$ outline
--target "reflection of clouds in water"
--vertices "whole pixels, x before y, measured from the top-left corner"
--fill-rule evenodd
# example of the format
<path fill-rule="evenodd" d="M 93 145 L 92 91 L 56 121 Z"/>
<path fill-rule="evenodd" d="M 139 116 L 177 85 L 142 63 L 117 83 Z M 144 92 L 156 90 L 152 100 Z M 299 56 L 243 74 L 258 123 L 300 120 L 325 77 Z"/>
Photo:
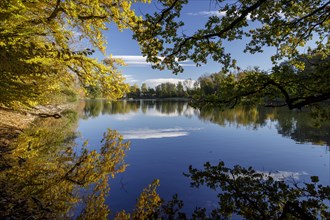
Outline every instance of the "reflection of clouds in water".
<path fill-rule="evenodd" d="M 258 171 L 257 172 L 261 174 L 262 174 L 266 177 L 272 176 L 271 177 L 276 181 L 282 181 L 286 179 L 290 179 L 299 180 L 300 178 L 300 176 L 308 175 L 309 174 L 304 171 L 300 172 L 282 171 L 277 171 L 273 173 Z"/>
<path fill-rule="evenodd" d="M 200 114 L 200 111 L 197 109 L 191 108 L 193 107 L 189 107 L 185 109 L 183 113 L 185 116 L 189 116 L 198 115 Z"/>
<path fill-rule="evenodd" d="M 258 171 L 257 169 L 256 173 L 261 174 L 263 179 L 266 180 L 270 177 L 271 177 L 275 180 L 273 181 L 278 181 L 293 180 L 299 180 L 300 178 L 300 176 L 304 176 L 308 175 L 308 173 L 304 171 L 300 172 L 282 171 L 270 172 L 262 171 Z M 235 178 L 245 175 L 240 174 L 239 175 L 235 175 L 234 174 Z M 232 180 L 232 177 L 231 178 Z"/>
<path fill-rule="evenodd" d="M 196 114 L 195 109 L 194 109 L 186 104 L 187 105 L 184 105 L 182 110 L 180 113 L 176 108 L 174 111 L 168 112 L 162 112 L 154 108 L 153 109 L 149 109 L 147 110 L 147 114 L 148 116 L 159 117 L 177 117 L 182 115 L 187 116 L 194 116 L 192 115 Z"/>
<path fill-rule="evenodd" d="M 180 116 L 179 112 L 177 111 L 167 113 L 163 113 L 155 109 L 151 109 L 147 111 L 147 115 L 149 116 L 158 117 L 175 117 Z"/>
<path fill-rule="evenodd" d="M 170 138 L 175 137 L 186 136 L 190 134 L 189 130 L 190 131 L 197 130 L 201 130 L 201 128 L 171 128 L 167 129 L 146 129 L 132 130 L 121 132 L 125 139 L 143 139 L 162 138 Z"/>
<path fill-rule="evenodd" d="M 183 106 L 183 110 L 181 111 L 179 111 L 176 109 L 172 111 L 168 112 L 163 112 L 157 109 L 156 108 L 156 107 L 145 109 L 145 113 L 147 116 L 154 117 L 178 117 L 183 115 L 187 117 L 189 117 L 195 115 L 197 111 L 186 104 L 186 105 Z M 119 115 L 114 114 L 114 119 L 120 121 L 125 121 L 130 120 L 134 117 L 138 116 L 140 114 L 135 112 L 134 112 L 130 112 L 126 114 L 117 114 Z"/>
<path fill-rule="evenodd" d="M 114 118 L 119 121 L 127 121 L 132 119 L 134 117 L 131 115 L 117 115 L 119 116 L 115 116 Z"/>
<path fill-rule="evenodd" d="M 138 114 L 134 112 L 129 112 L 131 113 L 123 114 L 115 114 L 113 115 L 113 119 L 120 121 L 126 121 L 131 120 L 135 117 L 139 115 Z"/>

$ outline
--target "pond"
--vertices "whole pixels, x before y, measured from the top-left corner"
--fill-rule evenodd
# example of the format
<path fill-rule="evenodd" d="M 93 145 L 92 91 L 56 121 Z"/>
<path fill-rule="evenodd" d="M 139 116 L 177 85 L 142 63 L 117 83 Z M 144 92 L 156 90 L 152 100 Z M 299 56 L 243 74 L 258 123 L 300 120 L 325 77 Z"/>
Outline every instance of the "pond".
<path fill-rule="evenodd" d="M 216 193 L 210 189 L 204 188 L 195 189 L 190 187 L 190 180 L 182 174 L 187 172 L 190 165 L 199 168 L 207 161 L 215 165 L 221 160 L 231 167 L 237 164 L 246 167 L 250 166 L 261 172 L 272 172 L 276 178 L 291 178 L 295 181 L 308 181 L 311 175 L 316 175 L 320 177 L 320 183 L 324 185 L 330 185 L 330 150 L 330 122 L 323 123 L 320 128 L 313 127 L 313 121 L 307 112 L 301 111 L 290 111 L 286 109 L 275 109 L 258 107 L 250 108 L 240 108 L 222 111 L 216 108 L 198 110 L 191 107 L 184 101 L 161 101 L 149 100 L 108 102 L 103 100 L 85 101 L 83 111 L 80 115 L 77 131 L 81 134 L 77 141 L 81 143 L 88 139 L 87 148 L 97 150 L 103 133 L 109 128 L 118 130 L 123 135 L 124 139 L 131 142 L 130 149 L 126 154 L 125 161 L 128 165 L 125 172 L 117 174 L 115 178 L 110 180 L 110 194 L 105 201 L 113 214 L 123 209 L 130 211 L 134 208 L 136 200 L 143 189 L 155 179 L 160 179 L 160 186 L 157 191 L 163 199 L 169 200 L 176 192 L 184 202 L 184 212 L 192 212 L 195 207 L 215 208 L 217 204 Z"/>

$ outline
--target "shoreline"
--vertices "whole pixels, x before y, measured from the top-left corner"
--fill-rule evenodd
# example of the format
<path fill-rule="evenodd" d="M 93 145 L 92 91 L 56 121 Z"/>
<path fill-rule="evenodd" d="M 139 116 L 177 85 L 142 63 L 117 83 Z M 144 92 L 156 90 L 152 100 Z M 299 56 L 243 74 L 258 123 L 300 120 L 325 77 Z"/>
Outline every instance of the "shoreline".
<path fill-rule="evenodd" d="M 7 108 L 0 107 L 0 153 L 7 151 L 10 144 L 13 141 L 27 128 L 34 122 L 37 118 L 50 117 L 58 118 L 64 110 L 73 108 L 74 103 L 65 103 L 67 104 L 55 105 L 37 106 L 32 108 L 29 110 L 15 110 Z"/>
<path fill-rule="evenodd" d="M 95 98 L 97 99 L 87 98 L 81 99 L 79 100 L 86 101 L 96 101 L 101 100 L 108 101 L 112 102 L 111 101 L 143 101 L 191 101 L 192 99 L 193 98 L 177 97 L 175 98 L 136 98 L 138 99 L 128 98 L 115 100 L 111 100 L 104 98 Z"/>

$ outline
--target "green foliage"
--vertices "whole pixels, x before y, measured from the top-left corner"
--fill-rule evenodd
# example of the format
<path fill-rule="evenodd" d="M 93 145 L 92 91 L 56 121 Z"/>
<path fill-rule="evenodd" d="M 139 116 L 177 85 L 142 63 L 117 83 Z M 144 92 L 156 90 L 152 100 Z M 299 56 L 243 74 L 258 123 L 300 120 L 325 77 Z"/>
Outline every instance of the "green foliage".
<path fill-rule="evenodd" d="M 297 58 L 299 58 L 299 48 L 306 46 L 308 42 L 314 41 L 316 52 L 328 57 L 330 45 L 329 36 L 330 27 L 329 18 L 329 10 L 330 2 L 325 0 L 283 1 L 252 0 L 235 2 L 223 0 L 215 0 L 212 9 L 226 15 L 224 16 L 210 16 L 202 29 L 192 30 L 193 34 L 189 36 L 183 30 L 187 29 L 181 20 L 180 16 L 185 4 L 190 0 L 160 0 L 160 7 L 164 9 L 157 13 L 151 14 L 146 14 L 144 21 L 139 21 L 140 25 L 136 26 L 135 37 L 141 45 L 143 55 L 147 55 L 147 61 L 154 63 L 155 68 L 163 69 L 166 67 L 176 73 L 182 72 L 183 68 L 179 64 L 180 61 L 191 60 L 198 66 L 207 62 L 210 57 L 214 60 L 222 64 L 225 70 L 236 67 L 236 62 L 226 50 L 225 43 L 238 40 L 245 38 L 249 40 L 243 52 L 256 53 L 263 52 L 263 47 L 275 47 L 277 52 L 271 58 L 274 63 L 281 61 L 284 57 L 290 59 L 296 66 L 303 67 Z M 165 57 L 163 60 L 158 57 Z"/>
<path fill-rule="evenodd" d="M 102 98 L 102 91 L 100 87 L 98 86 L 88 86 L 87 88 L 86 86 L 87 96 L 88 97 L 94 99 L 98 98 Z"/>
<path fill-rule="evenodd" d="M 176 98 L 180 98 L 189 97 L 189 88 L 185 87 L 184 86 L 182 82 L 179 82 L 176 84 L 168 82 L 166 83 L 162 83 L 156 86 L 155 89 L 149 88 L 147 88 L 146 84 L 142 84 L 141 89 L 139 89 L 137 85 L 134 85 L 130 87 L 130 92 L 126 94 L 128 98 Z"/>
<path fill-rule="evenodd" d="M 196 106 L 202 106 L 206 104 L 217 105 L 221 105 L 227 107 L 232 107 L 238 104 L 263 104 L 270 107 L 275 107 L 286 106 L 290 109 L 300 109 L 305 106 L 312 105 L 319 102 L 325 101 L 330 98 L 330 86 L 329 82 L 330 74 L 330 58 L 322 60 L 320 55 L 305 55 L 300 58 L 306 69 L 301 70 L 286 62 L 274 67 L 271 73 L 269 74 L 256 68 L 242 71 L 235 75 L 233 74 L 216 73 L 209 76 L 200 77 L 198 81 L 200 88 L 194 97 Z"/>
<path fill-rule="evenodd" d="M 147 87 L 146 83 L 142 83 L 141 88 L 141 96 L 147 96 L 148 95 L 148 91 L 149 91 Z"/>
<path fill-rule="evenodd" d="M 204 27 L 193 31 L 190 37 L 184 33 L 185 26 L 181 20 L 180 15 L 185 5 L 190 0 L 159 0 L 163 8 L 159 13 L 149 14 L 135 27 L 135 37 L 141 45 L 143 55 L 147 56 L 147 61 L 152 62 L 154 68 L 171 70 L 176 74 L 183 71 L 180 61 L 191 60 L 198 66 L 206 63 L 210 58 L 220 63 L 223 67 L 220 74 L 213 74 L 209 77 L 200 78 L 200 88 L 197 92 L 198 105 L 204 105 L 208 103 L 232 107 L 238 103 L 254 104 L 264 100 L 270 106 L 279 106 L 286 105 L 291 109 L 299 109 L 305 106 L 330 99 L 329 74 L 329 67 L 330 41 L 329 37 L 330 27 L 329 17 L 330 7 L 330 2 L 325 0 L 287 1 L 272 1 L 260 0 L 236 1 L 216 0 L 213 7 L 217 11 L 225 16 L 210 16 Z M 255 70 L 240 71 L 230 53 L 226 51 L 225 45 L 232 41 L 238 41 L 244 38 L 248 40 L 244 52 L 255 53 L 263 53 L 263 48 L 270 47 L 276 48 L 276 53 L 271 56 L 274 65 L 271 72 Z M 299 51 L 305 47 L 306 54 L 301 55 Z M 239 75 L 227 74 L 229 70 Z M 286 64 L 278 64 L 284 60 L 288 60 Z M 312 49 L 306 45 L 314 45 Z"/>
<path fill-rule="evenodd" d="M 139 98 L 141 94 L 141 91 L 137 84 L 132 85 L 134 86 L 130 86 L 129 93 L 127 93 L 127 97 L 130 98 Z"/>
<path fill-rule="evenodd" d="M 237 165 L 232 168 L 226 167 L 222 161 L 217 165 L 213 166 L 209 163 L 205 163 L 203 171 L 189 167 L 189 174 L 185 174 L 192 179 L 192 186 L 197 188 L 204 184 L 212 189 L 222 189 L 218 195 L 219 201 L 219 207 L 211 212 L 211 219 L 217 219 L 228 218 L 233 214 L 237 214 L 247 219 L 316 219 L 320 218 L 327 219 L 330 217 L 329 207 L 326 203 L 330 201 L 330 187 L 318 184 L 318 177 L 312 176 L 311 183 L 307 183 L 299 184 L 295 182 L 289 184 L 284 182 L 284 180 L 276 180 L 272 177 L 271 173 L 267 174 L 256 171 L 250 167 L 246 168 Z"/>

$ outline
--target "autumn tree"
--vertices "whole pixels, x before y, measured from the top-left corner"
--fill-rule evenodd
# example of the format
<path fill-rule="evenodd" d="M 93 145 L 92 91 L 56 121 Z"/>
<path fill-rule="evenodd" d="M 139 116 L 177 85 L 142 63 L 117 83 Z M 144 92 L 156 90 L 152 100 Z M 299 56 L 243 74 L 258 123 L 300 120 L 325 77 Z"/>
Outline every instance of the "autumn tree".
<path fill-rule="evenodd" d="M 140 25 L 134 37 L 138 40 L 142 48 L 142 53 L 146 56 L 148 61 L 153 63 L 155 68 L 163 69 L 167 68 L 176 73 L 183 72 L 183 67 L 179 65 L 179 61 L 191 60 L 198 66 L 207 62 L 209 58 L 222 64 L 224 71 L 237 70 L 236 60 L 225 48 L 225 42 L 234 42 L 246 37 L 247 42 L 244 52 L 251 53 L 262 53 L 264 48 L 269 47 L 276 48 L 276 53 L 270 57 L 274 65 L 272 72 L 282 72 L 280 63 L 285 59 L 293 66 L 303 71 L 306 66 L 306 61 L 317 55 L 320 62 L 312 63 L 312 67 L 306 71 L 305 84 L 316 88 L 318 84 L 317 78 L 319 65 L 327 65 L 330 52 L 330 42 L 328 34 L 330 30 L 330 1 L 323 0 L 291 1 L 271 1 L 265 0 L 233 1 L 215 0 L 214 9 L 225 16 L 210 16 L 203 28 L 195 30 L 192 35 L 186 35 L 184 29 L 188 28 L 180 18 L 183 7 L 190 0 L 161 0 L 162 10 L 151 15 L 147 14 L 144 21 L 139 21 Z M 297 97 L 285 98 L 289 108 L 298 108 L 309 104 L 326 100 L 330 97 L 329 87 L 325 87 L 321 93 L 317 92 L 313 94 L 316 98 L 309 96 L 309 92 L 300 95 L 298 103 L 293 103 Z M 263 83 L 258 83 L 264 79 L 260 77 L 256 81 L 248 82 L 251 87 L 262 87 Z M 300 52 L 303 47 L 307 48 L 308 54 L 302 56 Z M 323 77 L 329 80 L 329 73 L 325 72 Z M 300 86 L 292 81 L 293 88 Z M 286 92 L 280 91 L 281 96 L 286 96 Z M 275 80 L 272 87 L 279 87 L 274 84 L 279 83 Z M 309 43 L 313 48 L 306 47 Z"/>
<path fill-rule="evenodd" d="M 36 219 L 69 219 L 71 210 L 79 203 L 84 208 L 80 218 L 91 219 L 105 219 L 109 212 L 108 208 L 104 203 L 104 199 L 109 190 L 108 179 L 125 170 L 124 158 L 129 147 L 129 142 L 124 142 L 122 137 L 117 131 L 109 129 L 104 135 L 98 150 L 88 150 L 86 141 L 83 146 L 76 146 L 75 142 L 78 117 L 77 113 L 71 110 L 65 110 L 60 120 L 50 118 L 37 120 L 31 127 L 25 130 L 9 148 L 1 152 L 0 175 L 0 218 L 27 218 L 32 217 Z"/>
<path fill-rule="evenodd" d="M 121 63 L 121 61 L 112 59 L 111 56 L 102 61 L 90 56 L 97 50 L 105 54 L 106 44 L 103 31 L 108 30 L 108 23 L 114 23 L 120 29 L 133 27 L 139 19 L 131 8 L 132 3 L 138 1 L 124 0 L 79 1 L 60 0 L 40 1 L 8 0 L 0 2 L 0 67 L 1 79 L 0 90 L 1 94 L 0 101 L 1 105 L 11 107 L 30 106 L 49 103 L 51 94 L 57 94 L 77 83 L 83 86 L 99 86 L 104 97 L 114 99 L 122 96 L 128 87 L 124 82 L 124 78 L 115 67 L 116 63 Z M 147 2 L 143 0 L 139 2 Z"/>

